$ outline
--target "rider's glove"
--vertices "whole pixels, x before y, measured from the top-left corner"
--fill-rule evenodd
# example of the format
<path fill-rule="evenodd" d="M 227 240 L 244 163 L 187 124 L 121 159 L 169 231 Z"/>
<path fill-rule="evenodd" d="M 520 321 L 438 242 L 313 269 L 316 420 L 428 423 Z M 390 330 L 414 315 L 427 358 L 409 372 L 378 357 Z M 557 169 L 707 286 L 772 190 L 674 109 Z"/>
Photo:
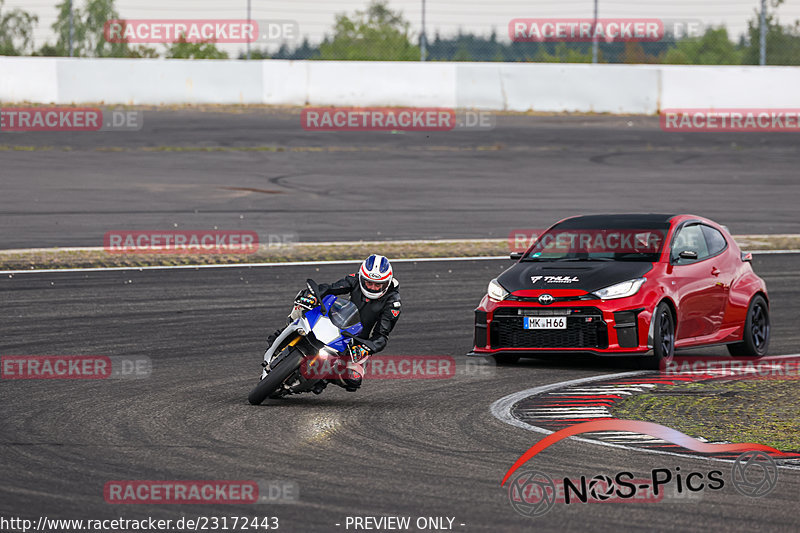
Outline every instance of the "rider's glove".
<path fill-rule="evenodd" d="M 298 296 L 295 300 L 295 306 L 299 306 L 307 309 L 311 309 L 317 306 L 318 304 L 317 298 L 314 295 L 309 294 Z"/>
<path fill-rule="evenodd" d="M 362 345 L 355 345 L 350 347 L 350 353 L 351 359 L 353 363 L 359 363 L 365 359 L 370 355 L 370 351 L 366 347 Z"/>

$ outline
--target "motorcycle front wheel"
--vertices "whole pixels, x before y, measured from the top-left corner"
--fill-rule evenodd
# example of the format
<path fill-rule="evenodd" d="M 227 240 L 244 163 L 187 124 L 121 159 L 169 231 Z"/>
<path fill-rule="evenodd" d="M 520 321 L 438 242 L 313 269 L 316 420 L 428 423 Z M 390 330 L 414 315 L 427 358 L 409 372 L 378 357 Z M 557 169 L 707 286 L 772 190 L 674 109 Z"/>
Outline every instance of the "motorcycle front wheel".
<path fill-rule="evenodd" d="M 253 405 L 259 405 L 269 396 L 278 390 L 286 379 L 299 367 L 304 356 L 298 348 L 291 347 L 292 352 L 279 364 L 277 368 L 271 370 L 250 392 L 248 396 L 249 403 Z"/>

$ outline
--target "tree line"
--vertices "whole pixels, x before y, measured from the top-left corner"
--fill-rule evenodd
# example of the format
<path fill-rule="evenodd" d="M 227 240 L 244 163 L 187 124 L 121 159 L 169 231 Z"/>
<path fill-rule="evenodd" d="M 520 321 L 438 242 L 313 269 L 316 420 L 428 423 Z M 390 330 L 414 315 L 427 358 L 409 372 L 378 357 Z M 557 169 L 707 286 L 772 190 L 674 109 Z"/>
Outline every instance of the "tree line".
<path fill-rule="evenodd" d="M 135 58 L 154 57 L 208 59 L 224 59 L 230 56 L 212 42 L 190 43 L 183 40 L 160 47 L 107 42 L 104 36 L 105 21 L 120 18 L 113 0 L 87 0 L 82 8 L 72 7 L 72 22 L 70 28 L 70 3 L 65 0 L 57 4 L 58 16 L 52 26 L 56 39 L 35 49 L 32 35 L 39 18 L 21 9 L 3 10 L 4 0 L 0 0 L 0 55 L 67 56 L 69 52 L 71 31 L 72 55 L 79 57 L 122 57 Z M 421 56 L 420 39 L 412 34 L 409 22 L 398 12 L 391 10 L 385 0 L 372 0 L 366 9 L 350 14 L 337 14 L 332 33 L 314 46 L 307 39 L 297 45 L 284 44 L 272 54 L 266 49 L 254 49 L 249 56 L 254 59 L 419 61 Z M 709 27 L 702 36 L 675 40 L 668 37 L 661 42 L 600 43 L 598 59 L 605 63 L 733 65 L 759 64 L 759 15 L 755 10 L 745 33 L 735 42 L 724 27 Z M 485 61 L 583 63 L 591 62 L 591 43 L 531 43 L 499 41 L 495 32 L 487 37 L 464 33 L 451 37 L 442 37 L 438 33 L 426 41 L 427 61 Z M 767 63 L 773 65 L 800 65 L 800 20 L 791 25 L 782 25 L 773 11 L 766 16 Z M 771 7 L 776 8 L 784 0 L 772 0 Z"/>

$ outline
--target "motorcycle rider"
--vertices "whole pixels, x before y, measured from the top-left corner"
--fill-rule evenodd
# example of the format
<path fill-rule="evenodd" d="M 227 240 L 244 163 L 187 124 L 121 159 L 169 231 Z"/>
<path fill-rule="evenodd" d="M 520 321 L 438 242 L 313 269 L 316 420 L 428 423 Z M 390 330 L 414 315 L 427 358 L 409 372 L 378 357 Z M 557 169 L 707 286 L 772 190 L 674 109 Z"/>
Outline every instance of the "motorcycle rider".
<path fill-rule="evenodd" d="M 351 349 L 352 365 L 348 365 L 351 370 L 348 376 L 329 380 L 353 393 L 360 387 L 363 376 L 363 369 L 361 365 L 369 356 L 382 350 L 386 347 L 389 335 L 397 322 L 401 309 L 401 302 L 398 289 L 399 283 L 393 275 L 392 266 L 387 258 L 373 253 L 363 261 L 357 273 L 352 273 L 333 283 L 319 285 L 320 297 L 330 294 L 337 295 L 349 295 L 350 300 L 358 307 L 363 330 L 361 336 L 369 339 L 374 346 L 374 352 L 363 345 L 354 345 Z M 306 289 L 299 292 L 295 299 L 295 304 L 289 320 L 297 318 L 304 309 L 310 309 L 318 305 L 317 299 Z M 267 339 L 270 346 L 283 330 L 278 330 Z"/>

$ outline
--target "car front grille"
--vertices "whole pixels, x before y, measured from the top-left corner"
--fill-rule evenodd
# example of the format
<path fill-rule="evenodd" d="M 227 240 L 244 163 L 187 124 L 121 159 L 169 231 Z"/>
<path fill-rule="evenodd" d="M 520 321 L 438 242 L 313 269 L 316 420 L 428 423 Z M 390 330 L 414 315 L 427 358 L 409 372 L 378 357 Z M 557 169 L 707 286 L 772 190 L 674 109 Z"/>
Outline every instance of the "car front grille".
<path fill-rule="evenodd" d="M 603 349 L 608 347 L 607 327 L 602 318 L 602 314 L 597 308 L 584 308 L 576 309 L 568 308 L 524 309 L 506 308 L 496 312 L 490 326 L 491 348 L 548 348 L 553 349 L 592 348 Z M 562 330 L 552 329 L 528 330 L 523 328 L 523 316 L 563 316 L 567 316 L 567 328 Z"/>

